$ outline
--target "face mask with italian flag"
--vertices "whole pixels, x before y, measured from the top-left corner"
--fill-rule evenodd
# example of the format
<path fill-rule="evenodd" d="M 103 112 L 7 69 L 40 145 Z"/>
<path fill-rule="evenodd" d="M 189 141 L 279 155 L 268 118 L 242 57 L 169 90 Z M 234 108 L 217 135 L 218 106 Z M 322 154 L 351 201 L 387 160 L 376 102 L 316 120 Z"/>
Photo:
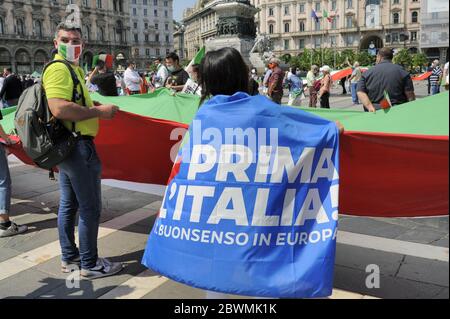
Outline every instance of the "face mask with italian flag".
<path fill-rule="evenodd" d="M 81 55 L 82 49 L 82 44 L 76 45 L 66 44 L 61 42 L 58 46 L 58 54 L 60 55 L 66 60 L 70 62 L 78 62 L 79 59 Z"/>

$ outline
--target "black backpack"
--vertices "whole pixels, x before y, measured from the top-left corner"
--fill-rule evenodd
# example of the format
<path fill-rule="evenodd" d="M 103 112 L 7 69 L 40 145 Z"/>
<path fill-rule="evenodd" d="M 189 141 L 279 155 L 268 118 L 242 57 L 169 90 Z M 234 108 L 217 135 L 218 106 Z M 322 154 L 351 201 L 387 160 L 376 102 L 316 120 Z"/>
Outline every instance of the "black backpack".
<path fill-rule="evenodd" d="M 42 83 L 38 82 L 24 91 L 19 99 L 14 122 L 17 133 L 21 140 L 24 149 L 26 153 L 34 162 L 39 167 L 50 170 L 52 176 L 52 169 L 69 156 L 76 146 L 81 137 L 80 133 L 75 131 L 75 123 L 73 122 L 71 131 L 66 128 L 61 121 L 57 119 L 51 114 L 44 88 Z M 74 71 L 69 63 L 64 60 L 55 60 L 48 63 L 45 67 L 42 73 L 42 77 L 49 66 L 55 63 L 62 63 L 66 65 L 70 72 L 73 83 L 73 89 L 72 102 L 76 102 L 79 98 L 77 87 L 80 83 Z M 81 84 L 81 98 L 85 106 L 85 96 Z"/>

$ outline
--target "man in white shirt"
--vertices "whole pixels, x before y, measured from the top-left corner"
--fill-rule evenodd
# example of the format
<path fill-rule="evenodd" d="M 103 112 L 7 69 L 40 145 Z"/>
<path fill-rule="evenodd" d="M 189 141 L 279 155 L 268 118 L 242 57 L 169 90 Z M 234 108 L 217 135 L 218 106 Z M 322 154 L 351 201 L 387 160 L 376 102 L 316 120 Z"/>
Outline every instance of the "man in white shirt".
<path fill-rule="evenodd" d="M 159 58 L 156 58 L 154 62 L 156 66 L 157 70 L 156 77 L 155 75 L 154 82 L 154 86 L 156 89 L 164 86 L 164 84 L 169 75 L 169 72 L 166 66 L 162 63 L 162 59 L 158 57 Z"/>
<path fill-rule="evenodd" d="M 135 63 L 133 62 L 129 62 L 128 67 L 124 73 L 124 80 L 126 88 L 128 91 L 129 95 L 141 94 L 140 93 L 140 85 L 142 80 L 138 73 L 135 70 Z"/>

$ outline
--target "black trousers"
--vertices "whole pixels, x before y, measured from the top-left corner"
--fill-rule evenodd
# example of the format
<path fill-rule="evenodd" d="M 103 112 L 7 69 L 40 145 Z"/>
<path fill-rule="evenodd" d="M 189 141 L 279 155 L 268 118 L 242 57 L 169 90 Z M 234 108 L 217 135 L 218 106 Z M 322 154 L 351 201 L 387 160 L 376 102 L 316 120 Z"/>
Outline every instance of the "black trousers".
<path fill-rule="evenodd" d="M 325 108 L 329 109 L 330 107 L 329 101 L 330 93 L 328 92 L 326 92 L 322 94 L 320 98 L 320 104 L 321 108 Z"/>

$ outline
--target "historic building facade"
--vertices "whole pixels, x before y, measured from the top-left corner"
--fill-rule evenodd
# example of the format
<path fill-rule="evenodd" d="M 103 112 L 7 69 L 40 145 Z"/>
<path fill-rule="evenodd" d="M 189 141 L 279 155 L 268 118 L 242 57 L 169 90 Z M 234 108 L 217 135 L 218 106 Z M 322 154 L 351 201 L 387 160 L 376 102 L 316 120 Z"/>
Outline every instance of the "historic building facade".
<path fill-rule="evenodd" d="M 204 46 L 206 41 L 216 35 L 217 30 L 216 26 L 218 21 L 217 15 L 212 8 L 218 3 L 223 1 L 221 0 L 199 0 L 193 8 L 186 9 L 183 14 L 184 36 L 184 49 L 186 54 L 185 58 L 192 59 L 199 50 Z"/>
<path fill-rule="evenodd" d="M 130 15 L 130 22 L 132 33 L 132 56 L 139 69 L 148 69 L 153 57 L 163 57 L 173 50 L 174 46 L 173 31 L 174 33 L 173 12 L 173 0 L 131 0 Z"/>
<path fill-rule="evenodd" d="M 180 59 L 180 60 L 184 60 L 186 58 L 187 54 L 186 50 L 185 49 L 185 38 L 184 40 L 185 29 L 184 25 L 177 25 L 176 24 L 175 29 L 173 36 L 174 46 L 174 52 L 175 52 L 179 55 Z"/>
<path fill-rule="evenodd" d="M 448 61 L 449 57 L 449 2 L 445 0 L 421 0 L 422 3 L 421 8 L 421 33 L 420 46 L 423 52 L 427 54 L 430 59 L 439 58 L 443 62 Z"/>
<path fill-rule="evenodd" d="M 412 52 L 419 51 L 421 0 L 324 0 L 320 1 L 310 0 L 251 0 L 256 7 L 261 9 L 257 16 L 257 21 L 259 32 L 270 36 L 274 44 L 274 52 L 278 54 L 297 54 L 306 48 L 331 48 L 339 50 L 349 48 L 357 50 L 365 50 L 373 47 L 378 48 L 386 46 L 396 49 L 407 48 Z M 317 20 L 311 16 L 313 9 L 316 14 Z"/>
<path fill-rule="evenodd" d="M 31 73 L 35 71 L 40 72 L 45 64 L 51 59 L 51 52 L 53 48 L 54 33 L 57 25 L 75 12 L 70 10 L 75 4 L 79 9 L 79 15 L 86 46 L 83 52 L 81 64 L 91 68 L 93 56 L 102 53 L 110 53 L 116 56 L 116 65 L 124 65 L 131 53 L 130 46 L 130 0 L 0 0 L 0 68 L 11 66 L 16 73 Z"/>

